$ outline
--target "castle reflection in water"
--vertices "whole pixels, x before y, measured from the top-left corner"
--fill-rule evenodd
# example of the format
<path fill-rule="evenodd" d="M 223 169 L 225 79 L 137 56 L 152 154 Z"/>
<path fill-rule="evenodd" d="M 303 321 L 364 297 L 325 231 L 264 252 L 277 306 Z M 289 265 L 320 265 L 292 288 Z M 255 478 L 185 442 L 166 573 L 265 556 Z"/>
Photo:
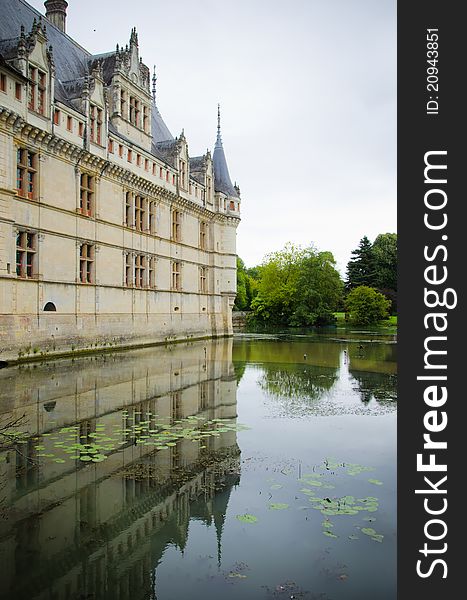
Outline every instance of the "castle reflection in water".
<path fill-rule="evenodd" d="M 184 344 L 10 368 L 0 371 L 0 423 L 22 418 L 20 429 L 28 434 L 27 442 L 1 451 L 0 597 L 27 599 L 107 598 L 117 600 L 155 597 L 156 567 L 168 545 L 185 548 L 190 518 L 214 525 L 217 536 L 214 552 L 218 551 L 230 490 L 240 479 L 240 461 L 235 429 L 198 441 L 180 439 L 174 446 L 162 451 L 140 444 L 125 432 L 129 422 L 150 421 L 149 426 L 157 429 L 156 420 L 171 423 L 192 416 L 208 419 L 236 419 L 236 382 L 232 359 L 232 339 Z M 37 445 L 45 455 L 51 450 L 55 433 L 73 425 L 80 441 L 93 441 L 93 433 L 104 428 L 122 431 L 119 446 L 102 462 L 91 464 L 75 460 L 59 462 L 38 457 Z"/>

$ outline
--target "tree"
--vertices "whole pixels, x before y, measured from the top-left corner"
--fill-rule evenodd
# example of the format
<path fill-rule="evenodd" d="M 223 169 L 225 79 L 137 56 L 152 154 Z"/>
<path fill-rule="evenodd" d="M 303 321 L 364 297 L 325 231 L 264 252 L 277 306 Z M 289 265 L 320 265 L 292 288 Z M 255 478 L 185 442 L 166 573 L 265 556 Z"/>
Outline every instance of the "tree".
<path fill-rule="evenodd" d="M 376 283 L 376 264 L 374 255 L 372 249 L 372 245 L 367 236 L 365 236 L 360 240 L 359 247 L 351 252 L 352 257 L 347 266 L 347 273 L 346 288 L 349 290 L 362 285 L 369 286 L 374 286 Z"/>
<path fill-rule="evenodd" d="M 305 249 L 289 243 L 280 251 L 267 255 L 259 270 L 260 279 L 258 285 L 258 292 L 251 305 L 256 321 L 260 323 L 275 326 L 303 326 L 318 325 L 331 322 L 342 292 L 342 283 L 335 266 L 334 258 L 330 252 L 319 252 L 312 246 Z"/>
<path fill-rule="evenodd" d="M 234 310 L 243 311 L 249 311 L 251 307 L 251 303 L 257 292 L 258 285 L 257 276 L 258 268 L 254 267 L 250 269 L 247 269 L 243 260 L 237 256 L 237 293 L 234 305 Z"/>
<path fill-rule="evenodd" d="M 242 311 L 247 310 L 248 306 L 248 302 L 246 286 L 246 278 L 245 265 L 242 259 L 238 255 L 236 260 L 237 270 L 237 293 L 234 305 L 234 310 Z"/>
<path fill-rule="evenodd" d="M 349 315 L 351 321 L 356 324 L 363 325 L 368 325 L 376 323 L 387 318 L 390 305 L 390 301 L 382 294 L 373 288 L 366 286 L 358 286 L 350 291 L 346 299 L 346 310 Z"/>
<path fill-rule="evenodd" d="M 376 273 L 376 277 L 375 286 L 381 290 L 397 290 L 397 234 L 393 233 L 385 233 L 377 236 L 373 244 L 372 249 L 375 263 Z"/>

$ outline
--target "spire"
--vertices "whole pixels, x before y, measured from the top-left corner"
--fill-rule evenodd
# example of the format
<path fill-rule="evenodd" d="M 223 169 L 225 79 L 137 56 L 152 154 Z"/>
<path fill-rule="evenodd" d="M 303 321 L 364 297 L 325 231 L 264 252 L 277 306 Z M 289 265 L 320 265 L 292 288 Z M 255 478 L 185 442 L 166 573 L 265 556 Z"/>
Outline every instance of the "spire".
<path fill-rule="evenodd" d="M 153 68 L 152 87 L 152 93 L 153 103 L 156 104 L 156 85 L 157 79 L 156 72 L 156 68 L 155 64 Z"/>
<path fill-rule="evenodd" d="M 218 113 L 217 136 L 212 159 L 213 163 L 215 191 L 219 191 L 227 195 L 227 196 L 238 197 L 238 193 L 232 184 L 229 173 L 222 143 L 220 121 L 220 106 L 218 103 Z"/>
<path fill-rule="evenodd" d="M 220 104 L 218 104 L 218 118 L 217 131 L 217 135 L 216 146 L 218 145 L 222 146 L 221 130 L 220 121 Z"/>

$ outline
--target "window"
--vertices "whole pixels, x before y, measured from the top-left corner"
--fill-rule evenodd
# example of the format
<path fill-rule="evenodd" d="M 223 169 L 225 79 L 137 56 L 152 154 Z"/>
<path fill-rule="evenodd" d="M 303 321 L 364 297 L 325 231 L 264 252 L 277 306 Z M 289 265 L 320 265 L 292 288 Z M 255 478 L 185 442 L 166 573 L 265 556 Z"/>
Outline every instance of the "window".
<path fill-rule="evenodd" d="M 145 220 L 146 212 L 145 207 L 146 201 L 143 197 L 139 196 L 135 196 L 135 226 L 137 231 L 143 231 L 145 228 Z"/>
<path fill-rule="evenodd" d="M 133 196 L 130 192 L 126 192 L 125 199 L 125 225 L 128 227 L 132 227 L 134 223 L 133 220 Z"/>
<path fill-rule="evenodd" d="M 5 74 L 1 72 L 0 77 L 0 91 L 7 93 L 7 79 Z"/>
<path fill-rule="evenodd" d="M 150 288 L 155 288 L 155 276 L 156 258 L 151 256 L 148 260 L 148 284 Z"/>
<path fill-rule="evenodd" d="M 25 278 L 32 278 L 35 276 L 36 266 L 35 262 L 36 256 L 36 246 L 37 238 L 36 234 L 24 231 L 20 231 L 17 235 L 16 248 L 16 273 L 18 277 Z"/>
<path fill-rule="evenodd" d="M 108 149 L 109 153 L 114 153 L 114 141 L 110 139 L 109 138 L 108 145 Z"/>
<path fill-rule="evenodd" d="M 15 98 L 20 101 L 22 100 L 22 87 L 20 83 L 16 82 L 15 85 Z"/>
<path fill-rule="evenodd" d="M 123 157 L 123 149 L 124 151 L 123 145 L 119 144 L 119 156 L 122 157 Z"/>
<path fill-rule="evenodd" d="M 169 172 L 167 169 L 166 174 L 166 180 L 168 183 L 169 179 Z"/>
<path fill-rule="evenodd" d="M 122 118 L 126 119 L 127 117 L 126 110 L 126 92 L 123 90 L 121 90 L 120 99 L 120 111 Z"/>
<path fill-rule="evenodd" d="M 102 110 L 96 106 L 91 104 L 90 109 L 90 140 L 95 143 L 101 145 L 102 131 Z"/>
<path fill-rule="evenodd" d="M 180 169 L 180 173 L 181 187 L 186 190 L 186 165 L 185 161 L 180 160 L 179 169 Z"/>
<path fill-rule="evenodd" d="M 180 241 L 180 237 L 181 227 L 180 228 L 181 215 L 180 211 L 176 210 L 172 210 L 172 240 L 176 241 Z"/>
<path fill-rule="evenodd" d="M 231 210 L 235 210 L 235 203 L 234 201 L 230 201 L 229 208 Z"/>
<path fill-rule="evenodd" d="M 139 154 L 137 154 L 137 158 L 136 163 L 137 161 L 137 166 L 141 166 L 141 155 Z"/>
<path fill-rule="evenodd" d="M 131 149 L 128 149 L 127 152 L 127 158 L 128 162 L 132 163 L 132 153 Z"/>
<path fill-rule="evenodd" d="M 45 113 L 45 109 L 46 87 L 46 75 L 44 72 L 38 71 L 38 103 L 37 110 L 39 114 L 44 115 Z"/>
<path fill-rule="evenodd" d="M 94 246 L 90 244 L 82 244 L 80 247 L 80 283 L 93 283 L 94 252 Z"/>
<path fill-rule="evenodd" d="M 86 173 L 82 173 L 80 179 L 80 212 L 87 216 L 91 216 L 93 212 L 94 206 L 94 199 L 95 177 Z"/>
<path fill-rule="evenodd" d="M 172 289 L 175 290 L 179 290 L 181 289 L 180 282 L 180 263 L 178 262 L 172 262 Z"/>
<path fill-rule="evenodd" d="M 206 267 L 201 266 L 199 270 L 200 279 L 200 283 L 199 288 L 200 286 L 200 292 L 205 293 L 207 290 L 207 283 L 206 285 L 207 277 L 207 271 Z"/>
<path fill-rule="evenodd" d="M 45 106 L 46 75 L 44 72 L 32 66 L 29 66 L 29 87 L 28 108 L 40 114 L 44 114 Z"/>
<path fill-rule="evenodd" d="M 175 174 L 172 174 L 172 183 L 174 186 L 176 182 L 176 178 Z"/>
<path fill-rule="evenodd" d="M 140 127 L 140 102 L 134 97 L 130 96 L 129 117 L 130 122 L 136 127 Z"/>
<path fill-rule="evenodd" d="M 29 76 L 30 80 L 29 85 L 29 91 L 28 108 L 31 110 L 35 110 L 36 104 L 36 86 L 37 84 L 36 79 L 37 73 L 37 69 L 29 67 Z"/>
<path fill-rule="evenodd" d="M 149 205 L 149 232 L 153 234 L 156 232 L 156 202 L 152 201 Z"/>
<path fill-rule="evenodd" d="M 207 249 L 207 223 L 203 222 L 200 222 L 200 238 L 199 242 L 200 246 L 200 249 L 205 250 Z"/>
<path fill-rule="evenodd" d="M 84 126 L 83 122 L 79 122 L 78 127 L 78 133 L 80 137 L 84 137 Z"/>
<path fill-rule="evenodd" d="M 71 132 L 72 132 L 73 126 L 73 121 L 71 116 L 67 116 L 67 130 Z"/>
<path fill-rule="evenodd" d="M 145 161 L 145 170 L 148 171 L 149 169 L 149 159 L 146 158 Z"/>
<path fill-rule="evenodd" d="M 160 178 L 163 178 L 163 168 L 161 167 L 160 166 L 159 173 Z"/>
<path fill-rule="evenodd" d="M 149 129 L 148 125 L 149 121 L 149 113 L 148 108 L 149 107 L 145 106 L 143 108 L 143 128 L 144 132 L 148 133 Z"/>
<path fill-rule="evenodd" d="M 127 286 L 131 286 L 133 281 L 132 276 L 132 255 L 128 252 L 125 256 L 125 285 Z"/>
<path fill-rule="evenodd" d="M 140 288 L 144 287 L 144 281 L 146 266 L 146 257 L 140 254 L 136 254 L 135 257 L 135 271 L 134 269 L 135 277 L 134 282 L 135 286 Z"/>
<path fill-rule="evenodd" d="M 19 148 L 17 152 L 17 189 L 20 196 L 30 199 L 34 198 L 36 194 L 36 181 L 37 173 L 36 169 L 37 155 L 25 148 Z"/>
<path fill-rule="evenodd" d="M 56 109 L 54 110 L 53 121 L 55 125 L 60 125 L 60 110 Z"/>

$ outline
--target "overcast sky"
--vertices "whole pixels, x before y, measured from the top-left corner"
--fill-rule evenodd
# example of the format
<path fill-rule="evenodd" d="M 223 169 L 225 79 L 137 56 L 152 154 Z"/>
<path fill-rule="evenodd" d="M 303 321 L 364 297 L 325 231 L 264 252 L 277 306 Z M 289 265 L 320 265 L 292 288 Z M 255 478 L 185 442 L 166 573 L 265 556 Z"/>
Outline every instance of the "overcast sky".
<path fill-rule="evenodd" d="M 240 185 L 242 201 L 242 220 L 238 229 L 237 251 L 249 267 L 259 263 L 267 252 L 280 249 L 288 240 L 305 246 L 313 242 L 320 250 L 332 250 L 342 273 L 361 237 L 366 234 L 372 241 L 379 233 L 396 232 L 396 0 L 179 0 L 173 4 L 156 0 L 69 0 L 67 32 L 91 53 L 105 52 L 128 42 L 131 28 L 137 27 L 141 57 L 148 66 L 156 65 L 158 107 L 173 136 L 184 128 L 192 157 L 213 148 L 216 133 L 217 103 L 221 102 L 223 143 L 232 180 Z M 31 0 L 31 4 L 43 12 L 43 1 Z"/>

